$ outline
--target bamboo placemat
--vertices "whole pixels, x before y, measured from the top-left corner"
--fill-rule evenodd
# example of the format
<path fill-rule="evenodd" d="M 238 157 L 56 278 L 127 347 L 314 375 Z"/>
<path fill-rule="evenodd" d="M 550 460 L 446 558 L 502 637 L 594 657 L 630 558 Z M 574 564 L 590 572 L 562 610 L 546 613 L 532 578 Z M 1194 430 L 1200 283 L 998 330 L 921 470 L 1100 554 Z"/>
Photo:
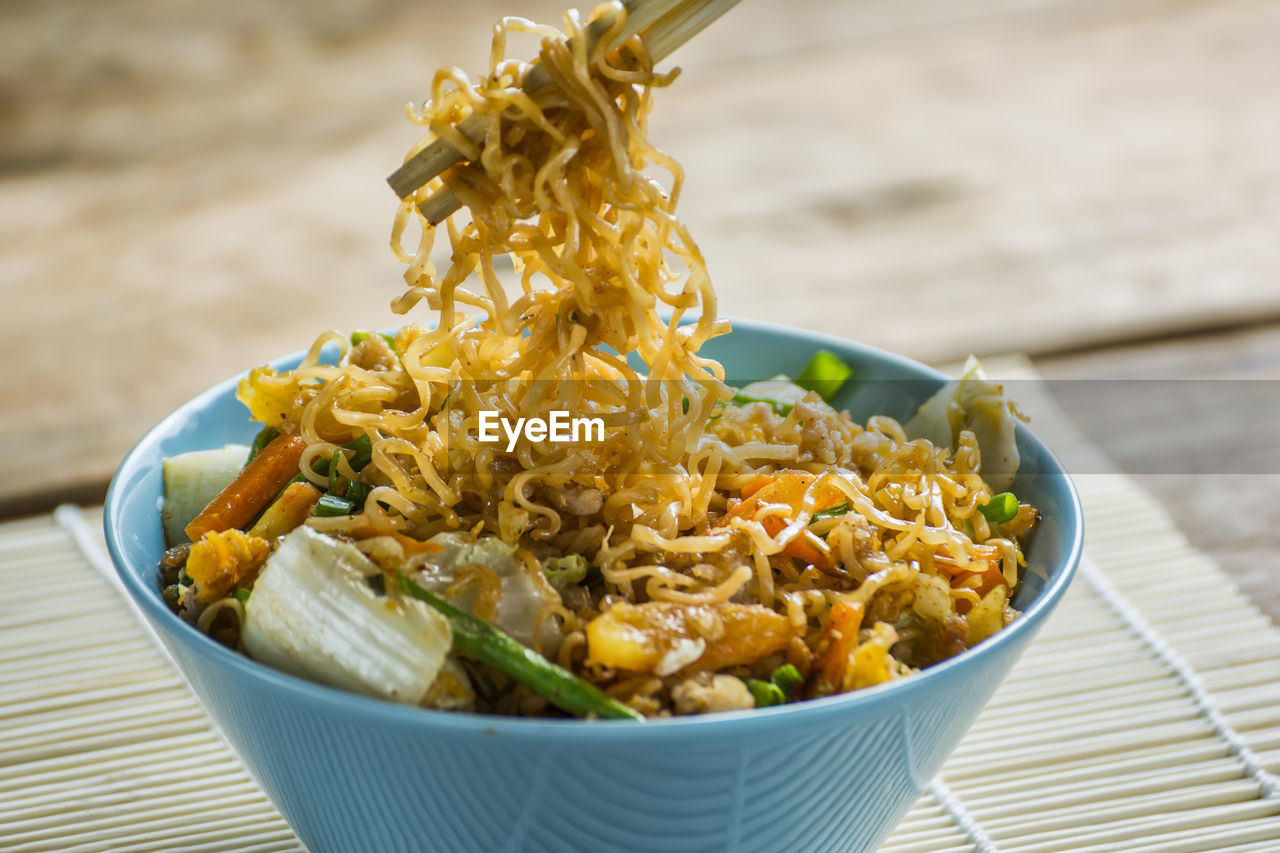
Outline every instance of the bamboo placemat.
<path fill-rule="evenodd" d="M 1073 468 L 1085 507 L 1088 560 L 1058 610 L 929 789 L 883 848 L 884 853 L 947 853 L 951 851 L 1277 851 L 1280 842 L 1280 633 L 1208 558 L 1192 549 L 1156 502 L 1129 479 L 1114 472 L 1042 394 L 1019 382 L 1018 403 Z M 100 512 L 65 507 L 52 515 L 0 524 L 0 841 L 2 850 L 298 850 L 301 845 L 215 731 L 192 695 L 115 590 L 101 540 Z M 1026 362 L 1010 360 L 987 365 L 996 376 L 1033 376 Z"/>

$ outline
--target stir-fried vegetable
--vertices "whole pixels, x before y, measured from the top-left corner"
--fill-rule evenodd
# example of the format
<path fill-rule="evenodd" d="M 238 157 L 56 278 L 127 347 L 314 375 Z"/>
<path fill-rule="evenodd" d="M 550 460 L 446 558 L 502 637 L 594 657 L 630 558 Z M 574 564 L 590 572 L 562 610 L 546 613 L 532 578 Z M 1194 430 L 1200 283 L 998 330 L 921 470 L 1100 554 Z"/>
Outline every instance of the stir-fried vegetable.
<path fill-rule="evenodd" d="M 345 445 L 343 449 L 352 450 L 352 455 L 348 462 L 355 471 L 360 472 L 372 459 L 372 442 L 367 434 L 363 434 Z"/>
<path fill-rule="evenodd" d="M 890 609 L 856 592 L 838 596 L 815 632 L 801 631 L 786 614 L 762 603 L 602 600 L 587 589 L 602 582 L 601 570 L 580 553 L 540 556 L 495 536 L 449 531 L 423 541 L 379 524 L 374 515 L 351 520 L 336 539 L 306 526 L 307 517 L 350 516 L 362 510 L 374 486 L 359 473 L 373 461 L 371 437 L 341 424 L 320 435 L 331 444 L 299 473 L 305 442 L 270 425 L 260 430 L 251 447 L 219 453 L 227 481 L 184 528 L 196 544 L 175 549 L 165 596 L 190 619 L 219 599 L 233 597 L 244 609 L 238 636 L 248 654 L 278 668 L 339 687 L 430 707 L 474 709 L 478 690 L 488 702 L 503 689 L 494 669 L 573 715 L 636 719 L 666 701 L 676 714 L 764 707 L 876 685 L 933 659 L 919 649 L 973 645 L 1000 630 L 1012 614 L 1007 602 L 1017 574 L 1005 574 L 1005 544 L 969 543 L 964 554 L 941 551 L 919 557 L 929 573 Z M 834 520 L 851 513 L 854 501 L 831 473 L 769 467 L 739 490 L 712 524 L 713 535 L 756 517 L 770 536 L 787 539 L 779 554 L 807 564 L 794 569 L 830 574 L 837 561 L 825 537 L 846 529 Z M 1011 475 L 1012 408 L 973 363 L 962 379 L 935 395 L 911 423 L 954 446 L 961 430 L 977 431 L 986 473 L 989 451 Z M 784 426 L 818 432 L 836 413 L 825 404 L 854 373 L 837 355 L 819 350 L 794 381 L 781 377 L 743 387 L 728 406 L 762 402 L 783 418 L 803 404 Z M 659 693 L 637 693 L 633 707 L 547 659 L 564 640 L 553 619 L 540 621 L 555 588 L 570 602 L 597 601 L 598 612 L 585 618 L 585 667 L 617 671 L 619 685 L 663 679 Z M 1008 538 L 1035 521 L 1035 510 L 1002 491 L 977 509 Z M 269 410 L 292 392 L 285 377 L 262 371 L 248 380 L 247 397 Z M 389 361 L 397 339 L 356 332 L 361 358 Z M 753 425 L 774 421 L 758 409 L 741 415 Z M 757 677 L 717 672 L 725 667 L 751 667 Z M 174 485 L 180 484 L 184 460 L 174 459 Z M 974 533 L 974 516 L 962 522 L 971 540 Z"/>
<path fill-rule="evenodd" d="M 784 696 L 787 702 L 797 697 L 799 689 L 803 686 L 804 678 L 794 664 L 787 663 L 776 669 L 772 674 L 770 679 L 772 683 L 778 687 Z"/>
<path fill-rule="evenodd" d="M 297 473 L 300 460 L 307 444 L 303 437 L 280 435 L 269 443 L 185 528 L 186 535 L 194 541 L 208 532 L 246 527 L 280 492 Z"/>
<path fill-rule="evenodd" d="M 977 358 L 970 356 L 961 379 L 949 382 L 922 405 L 913 418 L 903 425 L 908 437 L 927 439 L 939 447 L 956 448 L 960 432 L 966 429 L 974 434 L 980 451 L 982 476 L 993 489 L 1005 489 L 1012 485 L 1014 475 L 1020 465 L 1020 455 L 1016 444 L 1015 411 L 1010 401 L 1003 397 L 1000 387 L 988 381 Z"/>
<path fill-rule="evenodd" d="M 262 569 L 245 604 L 242 640 L 249 655 L 274 667 L 330 685 L 410 704 L 421 704 L 440 671 L 451 648 L 450 622 L 435 610 L 384 585 L 381 593 L 368 582 L 368 577 L 383 577 L 380 569 L 354 546 L 302 526 L 287 536 Z"/>
<path fill-rule="evenodd" d="M 978 544 L 971 547 L 969 565 L 963 567 L 951 556 L 943 554 L 934 555 L 934 565 L 950 573 L 952 587 L 963 586 L 973 590 L 980 596 L 984 596 L 997 585 L 1007 586 L 1007 581 L 1001 569 L 1001 552 L 999 546 L 986 544 Z"/>
<path fill-rule="evenodd" d="M 314 514 L 319 517 L 330 517 L 351 515 L 355 508 L 354 504 L 350 501 L 332 494 L 325 493 L 317 502 L 314 509 Z"/>
<path fill-rule="evenodd" d="M 165 499 L 161 513 L 166 542 L 169 547 L 187 541 L 184 528 L 224 489 L 232 482 L 243 467 L 248 449 L 243 445 L 229 445 L 220 449 L 187 452 L 164 460 L 163 473 Z"/>
<path fill-rule="evenodd" d="M 864 605 L 840 600 L 833 605 L 828 615 L 828 620 L 822 631 L 822 637 L 828 644 L 820 659 L 814 692 L 818 695 L 826 695 L 843 690 L 846 676 L 850 675 L 851 657 L 857 646 L 857 636 L 865 611 Z"/>
<path fill-rule="evenodd" d="M 247 534 L 237 528 L 223 531 L 211 531 L 193 544 L 185 565 L 185 574 L 195 584 L 197 600 L 204 604 L 210 604 L 230 594 L 236 587 L 251 584 L 270 553 L 270 543 L 264 539 Z"/>
<path fill-rule="evenodd" d="M 750 383 L 735 394 L 731 401 L 732 405 L 741 406 L 753 403 L 764 403 L 770 406 L 778 415 L 787 416 L 797 403 L 803 399 L 807 391 L 784 377 Z"/>
<path fill-rule="evenodd" d="M 844 515 L 850 511 L 852 505 L 847 501 L 842 501 L 828 507 L 816 510 L 811 516 L 810 524 L 827 518 L 834 518 Z"/>
<path fill-rule="evenodd" d="M 863 603 L 842 600 L 833 605 L 821 635 L 819 646 L 826 642 L 826 650 L 820 656 L 817 669 L 810 686 L 811 696 L 822 696 L 864 688 L 888 681 L 900 672 L 899 666 L 890 654 L 890 650 L 899 638 L 893 627 L 885 622 L 876 621 L 870 626 L 869 637 L 859 642 L 859 633 L 865 614 Z"/>
<path fill-rule="evenodd" d="M 763 605 L 726 603 L 703 605 L 684 605 L 667 602 L 653 601 L 637 605 L 619 601 L 586 625 L 589 660 L 602 665 L 638 672 L 652 672 L 663 677 L 695 663 L 699 669 L 717 669 L 732 665 L 752 663 L 766 655 L 785 649 L 795 631 L 786 617 Z"/>
<path fill-rule="evenodd" d="M 819 350 L 813 356 L 794 381 L 784 375 L 748 384 L 735 394 L 731 401 L 733 405 L 740 406 L 752 403 L 765 403 L 781 416 L 787 416 L 809 391 L 817 392 L 824 401 L 829 402 L 854 373 L 854 368 L 829 351 Z"/>
<path fill-rule="evenodd" d="M 363 434 L 335 451 L 327 460 L 317 458 L 310 467 L 314 474 L 328 477 L 327 489 L 314 505 L 314 514 L 321 517 L 347 516 L 363 508 L 371 489 L 365 483 L 341 475 L 339 461 L 345 457 L 349 466 L 358 474 L 372 459 L 371 440 Z M 305 483 L 310 481 L 300 472 L 293 479 L 292 483 Z"/>
<path fill-rule="evenodd" d="M 250 462 L 272 441 L 280 435 L 280 431 L 276 428 L 272 426 L 264 426 L 256 435 L 250 447 L 248 457 L 245 461 L 246 465 Z"/>
<path fill-rule="evenodd" d="M 770 515 L 761 522 L 770 536 L 777 536 L 795 516 L 808 490 L 815 485 L 816 476 L 805 471 L 788 469 L 771 475 L 761 475 L 741 490 L 743 500 L 728 512 L 726 518 L 749 517 L 764 504 L 784 504 L 793 508 L 790 516 Z M 830 566 L 830 551 L 825 542 L 813 532 L 805 529 L 789 541 L 782 551 L 784 555 L 795 557 L 821 567 Z M 810 521 L 819 519 L 818 513 L 828 509 L 845 508 L 834 514 L 843 514 L 849 507 L 842 491 L 823 483 L 818 485 L 815 497 L 815 512 Z"/>
<path fill-rule="evenodd" d="M 542 564 L 543 570 L 549 582 L 558 589 L 562 591 L 573 585 L 582 583 L 586 578 L 589 567 L 588 561 L 582 555 L 572 554 L 562 557 L 545 559 Z"/>
<path fill-rule="evenodd" d="M 759 708 L 780 705 L 786 703 L 786 697 L 781 689 L 774 683 L 757 679 L 746 679 L 746 685 L 754 700 L 755 707 Z"/>
<path fill-rule="evenodd" d="M 995 584 L 986 592 L 978 603 L 973 606 L 968 615 L 969 631 L 969 640 L 971 644 L 976 644 L 1000 631 L 1006 622 L 1007 587 L 1003 584 Z"/>
<path fill-rule="evenodd" d="M 795 384 L 807 390 L 815 391 L 828 403 L 854 373 L 854 368 L 845 362 L 838 356 L 828 350 L 818 350 L 795 379 Z"/>
<path fill-rule="evenodd" d="M 448 532 L 435 535 L 428 543 L 436 548 L 426 570 L 416 578 L 419 585 L 463 611 L 488 621 L 520 642 L 531 647 L 541 641 L 544 645 L 558 642 L 560 636 L 551 622 L 544 622 L 541 635 L 535 636 L 537 616 L 548 603 L 525 563 L 516 558 L 516 548 L 495 537 L 475 540 L 466 534 Z"/>
<path fill-rule="evenodd" d="M 249 530 L 250 534 L 268 540 L 275 539 L 287 534 L 305 522 L 322 496 L 321 491 L 309 483 L 301 482 L 289 483 L 280 495 L 263 513 Z"/>
<path fill-rule="evenodd" d="M 1013 520 L 1018 513 L 1019 503 L 1015 495 L 1009 492 L 1003 492 L 992 497 L 987 504 L 978 507 L 981 514 L 991 523 L 1003 523 Z"/>
<path fill-rule="evenodd" d="M 554 664 L 485 621 L 466 613 L 420 586 L 402 572 L 399 577 L 401 587 L 405 593 L 433 607 L 447 618 L 453 633 L 453 641 L 459 653 L 493 667 L 547 699 L 558 708 L 579 716 L 595 716 L 603 718 L 644 719 L 640 713 L 610 697 L 597 687 Z"/>

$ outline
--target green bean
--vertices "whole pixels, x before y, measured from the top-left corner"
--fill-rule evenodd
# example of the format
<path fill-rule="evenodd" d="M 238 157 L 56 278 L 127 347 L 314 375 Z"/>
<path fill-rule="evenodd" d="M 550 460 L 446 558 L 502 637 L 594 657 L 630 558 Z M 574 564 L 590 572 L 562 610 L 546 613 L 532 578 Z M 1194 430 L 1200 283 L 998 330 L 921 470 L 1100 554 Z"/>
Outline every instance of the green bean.
<path fill-rule="evenodd" d="M 598 717 L 644 720 L 639 712 L 610 697 L 595 686 L 553 663 L 487 622 L 463 611 L 423 588 L 401 571 L 399 578 L 401 587 L 406 594 L 426 603 L 447 617 L 451 625 L 455 647 L 463 655 L 491 666 L 542 696 L 559 708 L 577 716 L 594 715 Z"/>

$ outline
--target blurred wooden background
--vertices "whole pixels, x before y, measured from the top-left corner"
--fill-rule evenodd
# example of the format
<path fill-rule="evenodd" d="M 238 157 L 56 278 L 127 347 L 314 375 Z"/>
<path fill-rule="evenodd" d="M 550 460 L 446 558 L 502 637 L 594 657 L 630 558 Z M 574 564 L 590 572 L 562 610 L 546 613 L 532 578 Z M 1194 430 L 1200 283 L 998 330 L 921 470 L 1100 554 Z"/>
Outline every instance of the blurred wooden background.
<path fill-rule="evenodd" d="M 1279 460 L 1273 446 L 1280 341 L 1280 3 L 1223 0 L 748 0 L 674 57 L 684 76 L 659 97 L 651 134 L 687 168 L 683 213 L 707 256 L 726 315 L 771 319 L 867 341 L 930 362 L 1022 350 L 1050 377 L 1258 379 L 1232 385 L 1214 410 L 1181 413 L 1105 395 L 1070 400 L 1073 417 L 1164 500 L 1196 543 L 1211 550 L 1276 616 Z M 557 22 L 564 0 L 487 0 L 465 3 L 394 0 L 113 0 L 9 0 L 0 6 L 0 346 L 5 362 L 0 440 L 11 461 L 0 484 L 0 514 L 30 513 L 67 498 L 95 501 L 127 447 L 174 406 L 215 381 L 309 342 L 321 329 L 388 326 L 401 271 L 386 248 L 394 199 L 383 181 L 416 135 L 402 106 L 424 96 L 431 71 L 449 63 L 477 73 L 484 65 L 491 23 L 504 13 Z"/>

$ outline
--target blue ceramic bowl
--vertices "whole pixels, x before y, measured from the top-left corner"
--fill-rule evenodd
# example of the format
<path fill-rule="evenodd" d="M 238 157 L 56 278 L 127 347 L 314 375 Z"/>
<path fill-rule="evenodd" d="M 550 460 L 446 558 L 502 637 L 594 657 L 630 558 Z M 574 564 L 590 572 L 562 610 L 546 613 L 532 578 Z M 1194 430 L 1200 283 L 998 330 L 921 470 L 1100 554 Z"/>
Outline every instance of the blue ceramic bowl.
<path fill-rule="evenodd" d="M 858 692 L 770 709 L 641 723 L 519 719 L 419 710 L 349 694 L 277 672 L 224 648 L 177 618 L 160 599 L 157 563 L 164 547 L 159 512 L 164 457 L 251 439 L 254 431 L 228 380 L 187 403 L 151 430 L 125 458 L 107 495 L 106 539 L 125 588 L 163 640 L 216 724 L 311 851 L 712 851 L 872 850 L 888 835 L 943 763 L 1066 590 L 1082 552 L 1081 510 L 1073 486 L 1060 465 L 1033 434 L 1018 427 L 1023 464 L 1015 490 L 1044 513 L 1027 553 L 1030 568 L 1014 602 L 1024 614 L 996 637 L 917 675 Z M 733 333 L 705 347 L 736 377 L 750 379 L 798 371 L 817 347 L 829 348 L 857 367 L 857 376 L 836 402 L 861 419 L 878 411 L 904 418 L 944 380 L 941 374 L 906 359 L 839 339 L 762 324 L 737 322 Z M 291 368 L 299 355 L 278 363 Z"/>

